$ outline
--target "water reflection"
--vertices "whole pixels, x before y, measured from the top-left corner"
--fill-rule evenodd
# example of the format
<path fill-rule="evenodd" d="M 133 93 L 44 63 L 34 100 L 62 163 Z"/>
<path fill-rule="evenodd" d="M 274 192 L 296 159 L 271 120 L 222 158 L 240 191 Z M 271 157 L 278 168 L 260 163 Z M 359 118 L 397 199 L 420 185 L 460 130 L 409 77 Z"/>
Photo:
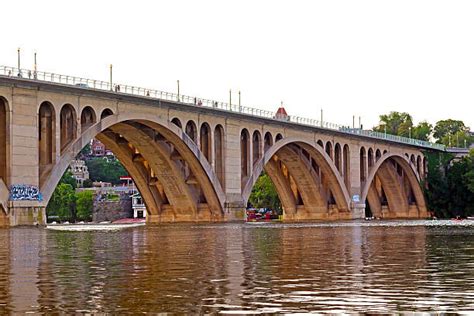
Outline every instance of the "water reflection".
<path fill-rule="evenodd" d="M 422 222 L 384 222 L 380 224 L 271 225 L 226 224 L 220 225 L 180 225 L 136 228 L 113 232 L 65 232 L 31 228 L 0 230 L 0 313 L 19 312 L 39 312 L 47 314 L 53 311 L 74 312 L 143 312 L 147 311 L 179 313 L 248 312 L 283 312 L 308 311 L 331 312 L 356 311 L 386 312 L 403 311 L 445 311 L 474 310 L 474 274 L 472 258 L 474 258 L 474 225 L 452 226 L 441 225 L 427 226 Z"/>

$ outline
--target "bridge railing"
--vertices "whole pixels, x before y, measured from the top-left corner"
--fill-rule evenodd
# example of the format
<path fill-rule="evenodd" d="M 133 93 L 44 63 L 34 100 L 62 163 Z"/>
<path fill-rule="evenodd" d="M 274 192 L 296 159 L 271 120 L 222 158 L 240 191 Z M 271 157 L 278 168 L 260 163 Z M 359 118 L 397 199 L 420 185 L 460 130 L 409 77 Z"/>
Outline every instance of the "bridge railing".
<path fill-rule="evenodd" d="M 304 117 L 292 116 L 287 115 L 283 116 L 271 111 L 207 99 L 189 96 L 147 88 L 112 83 L 104 81 L 57 74 L 49 72 L 37 71 L 6 66 L 0 66 L 0 75 L 32 80 L 36 80 L 68 85 L 72 85 L 79 88 L 112 91 L 116 93 L 134 95 L 138 96 L 184 103 L 189 105 L 202 106 L 233 112 L 238 112 L 243 114 L 277 120 L 290 122 L 301 125 L 326 129 L 335 130 L 349 134 L 353 134 L 396 142 L 441 150 L 445 150 L 445 146 L 425 141 L 367 130 L 357 129 L 337 124 L 317 120 Z"/>

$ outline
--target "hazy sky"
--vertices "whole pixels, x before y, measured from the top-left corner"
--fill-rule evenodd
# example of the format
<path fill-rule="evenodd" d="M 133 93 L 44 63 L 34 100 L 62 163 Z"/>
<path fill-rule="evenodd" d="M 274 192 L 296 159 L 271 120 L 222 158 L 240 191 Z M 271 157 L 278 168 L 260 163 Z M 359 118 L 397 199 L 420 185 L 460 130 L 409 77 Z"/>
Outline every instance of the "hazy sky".
<path fill-rule="evenodd" d="M 176 79 L 180 80 L 182 94 L 227 101 L 229 90 L 242 91 L 242 104 L 275 111 L 282 100 L 289 114 L 318 118 L 323 107 L 325 120 L 346 125 L 352 125 L 352 115 L 361 116 L 365 128 L 378 124 L 378 115 L 392 111 L 407 111 L 413 115 L 415 122 L 426 120 L 432 123 L 445 118 L 461 119 L 474 130 L 474 1 L 274 1 L 88 1 L 33 1 L 10 0 L 2 2 L 0 64 L 16 66 L 16 48 L 22 48 L 22 67 L 32 67 L 34 50 L 38 53 L 39 70 L 108 80 L 108 64 L 114 64 L 114 81 L 176 92 Z"/>

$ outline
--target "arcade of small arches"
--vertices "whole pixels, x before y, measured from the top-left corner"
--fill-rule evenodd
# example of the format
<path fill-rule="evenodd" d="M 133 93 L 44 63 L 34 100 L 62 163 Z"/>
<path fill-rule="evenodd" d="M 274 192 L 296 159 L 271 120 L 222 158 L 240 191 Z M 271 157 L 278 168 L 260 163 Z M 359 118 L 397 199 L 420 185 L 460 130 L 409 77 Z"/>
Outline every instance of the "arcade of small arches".
<path fill-rule="evenodd" d="M 368 213 L 378 217 L 390 218 L 403 217 L 422 217 L 427 211 L 420 183 L 426 175 L 426 159 L 421 155 L 404 155 L 392 154 L 386 145 L 378 148 L 334 141 L 330 135 L 322 135 L 321 139 L 311 141 L 285 136 L 274 130 L 261 130 L 242 127 L 240 131 L 240 166 L 230 166 L 226 161 L 228 154 L 225 124 L 212 124 L 206 121 L 197 123 L 191 119 L 184 119 L 184 114 L 161 121 L 128 114 L 123 118 L 111 108 L 100 108 L 88 105 L 77 111 L 73 105 L 67 103 L 58 108 L 48 101 L 43 101 L 38 108 L 38 170 L 39 186 L 46 204 L 59 180 L 69 163 L 88 141 L 96 137 L 112 150 L 134 180 L 146 204 L 148 212 L 147 220 L 151 222 L 198 221 L 219 221 L 229 219 L 228 210 L 230 203 L 226 189 L 227 177 L 231 174 L 227 168 L 239 168 L 240 182 L 240 209 L 245 206 L 258 176 L 264 171 L 269 175 L 279 194 L 286 220 L 353 219 L 354 204 L 366 204 Z M 8 131 L 9 109 L 7 100 L 0 97 L 0 179 L 8 187 Z M 354 188 L 359 180 L 360 194 L 354 194 Z M 358 156 L 356 164 L 353 159 Z"/>

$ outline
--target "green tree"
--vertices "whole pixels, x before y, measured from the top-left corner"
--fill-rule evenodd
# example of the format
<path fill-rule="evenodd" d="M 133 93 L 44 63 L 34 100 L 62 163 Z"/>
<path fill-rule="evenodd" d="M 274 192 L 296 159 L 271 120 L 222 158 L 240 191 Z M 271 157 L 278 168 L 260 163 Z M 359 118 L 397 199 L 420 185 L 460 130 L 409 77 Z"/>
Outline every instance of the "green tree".
<path fill-rule="evenodd" d="M 434 132 L 433 136 L 437 139 L 440 140 L 449 135 L 455 135 L 458 131 L 468 132 L 469 130 L 465 125 L 463 121 L 457 120 L 448 119 L 446 120 L 442 120 L 437 122 L 434 128 Z"/>
<path fill-rule="evenodd" d="M 436 216 L 446 218 L 457 216 L 472 216 L 474 212 L 474 153 L 462 159 L 454 159 L 453 154 L 441 153 L 432 153 L 428 152 L 424 154 L 428 159 L 428 170 L 427 185 L 425 185 L 425 191 L 429 210 L 434 211 Z"/>
<path fill-rule="evenodd" d="M 410 128 L 414 127 L 411 115 L 405 112 L 399 112 L 393 111 L 386 115 L 379 115 L 380 120 L 380 124 L 372 129 L 375 131 L 395 135 L 403 136 L 408 137 L 410 132 Z"/>
<path fill-rule="evenodd" d="M 468 147 L 472 144 L 474 140 L 470 133 L 465 131 L 458 131 L 457 133 L 445 135 L 436 142 L 441 143 L 449 147 Z"/>
<path fill-rule="evenodd" d="M 59 184 L 63 183 L 71 185 L 73 189 L 76 189 L 77 185 L 77 184 L 76 180 L 72 177 L 72 173 L 70 171 L 66 171 L 61 178 L 59 182 Z"/>
<path fill-rule="evenodd" d="M 76 195 L 76 201 L 77 219 L 81 220 L 88 221 L 92 219 L 93 204 L 93 200 L 94 196 L 92 191 L 86 190 L 79 192 Z"/>
<path fill-rule="evenodd" d="M 47 212 L 49 216 L 54 215 L 58 216 L 61 221 L 68 220 L 74 220 L 75 214 L 74 207 L 75 209 L 75 195 L 74 188 L 70 184 L 64 183 L 60 183 L 56 188 L 47 206 Z"/>
<path fill-rule="evenodd" d="M 472 194 L 474 194 L 474 149 L 471 149 L 468 157 L 468 161 L 469 171 L 465 174 L 465 178 L 467 185 L 467 187 Z"/>
<path fill-rule="evenodd" d="M 92 181 L 98 181 L 109 182 L 113 184 L 120 184 L 120 177 L 128 174 L 122 165 L 118 160 L 114 159 L 110 160 L 102 158 L 96 158 L 85 161 Z"/>
<path fill-rule="evenodd" d="M 419 124 L 412 128 L 412 130 L 411 134 L 412 138 L 427 141 L 429 141 L 430 137 L 432 133 L 433 127 L 432 125 L 425 121 L 424 121 L 419 123 Z"/>
<path fill-rule="evenodd" d="M 80 152 L 78 156 L 82 157 L 86 157 L 90 155 L 91 153 L 91 146 L 89 142 Z"/>
<path fill-rule="evenodd" d="M 278 194 L 274 185 L 269 176 L 265 172 L 258 178 L 250 196 L 249 201 L 255 208 L 269 208 L 276 211 L 281 211 L 281 203 Z"/>

